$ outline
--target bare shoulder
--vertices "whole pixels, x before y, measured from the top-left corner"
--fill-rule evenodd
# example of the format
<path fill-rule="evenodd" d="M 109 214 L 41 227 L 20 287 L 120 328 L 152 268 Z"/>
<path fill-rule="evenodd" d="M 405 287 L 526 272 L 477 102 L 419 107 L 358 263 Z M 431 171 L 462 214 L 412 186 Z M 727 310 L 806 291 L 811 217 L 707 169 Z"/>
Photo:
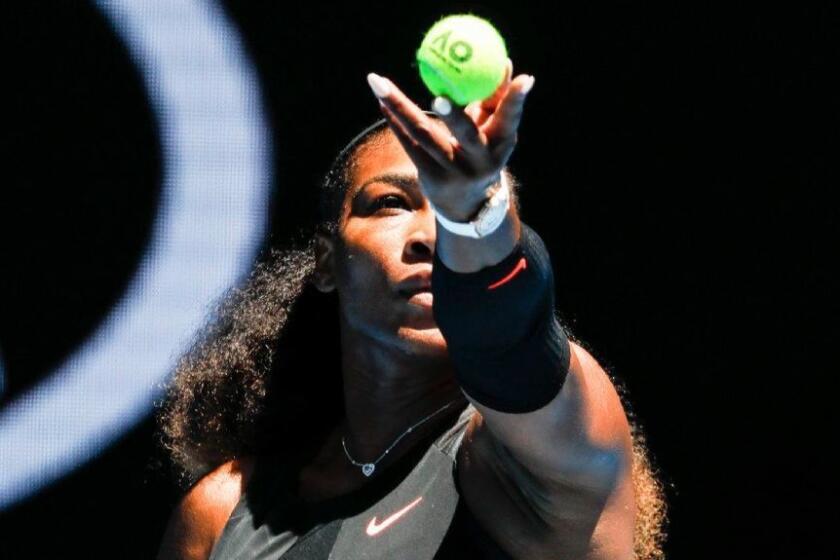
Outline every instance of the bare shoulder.
<path fill-rule="evenodd" d="M 226 462 L 205 475 L 186 492 L 172 512 L 158 554 L 158 560 L 193 560 L 208 558 L 226 523 L 241 497 L 253 473 L 255 457 L 244 457 Z"/>

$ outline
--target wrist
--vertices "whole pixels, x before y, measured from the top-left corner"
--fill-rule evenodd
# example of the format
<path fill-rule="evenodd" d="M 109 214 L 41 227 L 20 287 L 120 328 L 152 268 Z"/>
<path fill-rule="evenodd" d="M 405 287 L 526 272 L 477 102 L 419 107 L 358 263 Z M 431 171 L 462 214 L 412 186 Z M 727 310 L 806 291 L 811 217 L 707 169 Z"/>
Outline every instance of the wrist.
<path fill-rule="evenodd" d="M 489 200 L 503 186 L 502 181 L 502 175 L 500 174 L 486 186 L 479 190 L 481 195 L 470 197 L 472 199 L 459 205 L 432 205 L 438 214 L 451 221 L 457 223 L 468 223 L 476 219 Z"/>
<path fill-rule="evenodd" d="M 499 174 L 499 179 L 483 189 L 483 196 L 482 201 L 478 208 L 473 207 L 468 212 L 464 212 L 460 221 L 453 220 L 431 203 L 432 208 L 436 215 L 438 223 L 442 228 L 460 236 L 477 239 L 487 237 L 496 231 L 502 224 L 511 206 L 510 201 L 511 196 L 510 189 L 504 176 Z"/>
<path fill-rule="evenodd" d="M 447 267 L 454 271 L 462 273 L 472 272 L 497 263 L 510 254 L 514 247 L 519 241 L 521 233 L 521 224 L 515 204 L 510 204 L 507 214 L 499 227 L 489 235 L 478 239 L 457 234 L 450 231 L 438 223 L 437 231 L 436 252 Z"/>

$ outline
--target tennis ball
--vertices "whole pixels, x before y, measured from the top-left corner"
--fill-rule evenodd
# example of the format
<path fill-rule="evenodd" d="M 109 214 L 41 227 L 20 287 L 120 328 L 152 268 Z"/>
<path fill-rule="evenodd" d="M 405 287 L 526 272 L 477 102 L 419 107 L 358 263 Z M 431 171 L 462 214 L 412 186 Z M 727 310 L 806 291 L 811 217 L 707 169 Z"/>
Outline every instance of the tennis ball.
<path fill-rule="evenodd" d="M 444 17 L 434 24 L 426 34 L 416 54 L 421 79 L 434 96 L 445 95 L 460 105 L 466 105 L 474 101 L 483 100 L 491 96 L 501 84 L 506 72 L 507 52 L 504 39 L 488 20 L 469 14 L 459 14 Z"/>

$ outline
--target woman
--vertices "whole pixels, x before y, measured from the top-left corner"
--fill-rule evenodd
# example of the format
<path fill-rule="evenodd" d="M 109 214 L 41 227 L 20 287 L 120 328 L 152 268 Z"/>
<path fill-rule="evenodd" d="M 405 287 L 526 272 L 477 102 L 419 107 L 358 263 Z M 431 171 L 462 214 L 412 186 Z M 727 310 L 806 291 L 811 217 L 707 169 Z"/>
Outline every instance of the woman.
<path fill-rule="evenodd" d="M 519 220 L 515 178 L 504 168 L 514 148 L 531 76 L 513 76 L 510 60 L 505 79 L 491 99 L 461 109 L 438 97 L 434 113 L 422 111 L 389 80 L 371 73 L 368 80 L 386 119 L 362 132 L 336 159 L 320 194 L 321 221 L 311 243 L 303 251 L 289 251 L 258 267 L 247 286 L 224 301 L 218 317 L 180 363 L 161 420 L 167 446 L 192 485 L 172 514 L 159 558 L 651 558 L 659 556 L 664 508 L 661 489 L 648 464 L 641 437 L 635 433 L 612 382 L 591 355 L 569 338 L 555 317 L 551 261 L 538 235 Z M 337 296 L 342 390 L 338 413 L 311 414 L 327 384 L 317 375 L 307 397 L 296 401 L 272 363 L 273 347 L 305 286 Z"/>

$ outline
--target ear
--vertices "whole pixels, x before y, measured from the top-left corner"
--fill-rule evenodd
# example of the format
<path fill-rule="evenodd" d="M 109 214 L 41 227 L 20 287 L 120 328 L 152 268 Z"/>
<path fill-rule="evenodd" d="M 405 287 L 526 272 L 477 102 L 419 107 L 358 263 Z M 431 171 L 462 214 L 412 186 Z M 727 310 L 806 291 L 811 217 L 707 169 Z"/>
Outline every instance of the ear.
<path fill-rule="evenodd" d="M 315 247 L 315 269 L 312 276 L 312 284 L 321 292 L 326 293 L 335 290 L 335 275 L 334 271 L 335 243 L 334 239 L 328 234 L 319 231 L 315 235 L 316 240 Z"/>

